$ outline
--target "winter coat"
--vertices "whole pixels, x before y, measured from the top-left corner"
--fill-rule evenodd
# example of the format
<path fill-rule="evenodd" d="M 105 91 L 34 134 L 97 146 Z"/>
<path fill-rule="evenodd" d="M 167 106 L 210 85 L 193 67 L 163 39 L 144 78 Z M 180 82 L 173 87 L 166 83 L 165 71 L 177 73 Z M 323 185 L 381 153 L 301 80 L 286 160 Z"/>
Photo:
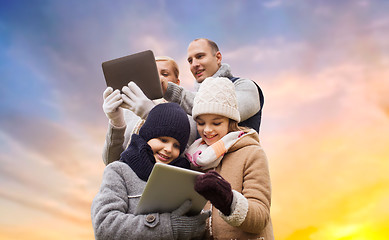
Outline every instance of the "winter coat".
<path fill-rule="evenodd" d="M 231 215 L 226 217 L 214 207 L 212 207 L 212 214 L 210 222 L 209 231 L 215 239 L 257 239 L 274 240 L 273 229 L 270 215 L 271 195 L 271 183 L 267 158 L 265 153 L 259 142 L 258 133 L 245 135 L 231 146 L 219 164 L 215 169 L 222 177 L 230 183 L 233 190 L 240 194 L 234 194 L 233 206 Z M 208 209 L 212 206 L 209 202 L 204 209 Z M 240 199 L 235 197 L 244 195 Z M 236 218 L 240 219 L 237 224 Z M 231 225 L 240 225 L 235 227 Z"/>
<path fill-rule="evenodd" d="M 94 199 L 92 205 L 92 223 L 94 230 L 96 239 L 102 239 L 106 240 L 113 239 L 173 239 L 173 234 L 170 221 L 170 215 L 157 213 L 146 215 L 134 215 L 137 206 L 141 195 L 147 182 L 140 179 L 127 164 L 119 161 L 115 161 L 107 166 L 104 171 L 102 184 L 99 192 Z"/>
<path fill-rule="evenodd" d="M 259 87 L 251 80 L 243 78 L 240 78 L 234 81 L 233 81 L 235 88 L 236 95 L 238 103 L 238 107 L 240 115 L 241 123 L 247 120 L 255 115 L 259 115 L 256 117 L 262 117 L 258 114 L 261 109 L 260 96 L 258 91 Z M 177 102 L 190 116 L 192 113 L 193 103 L 196 92 L 187 91 L 182 87 L 170 82 L 169 81 L 167 90 L 164 94 L 164 98 L 170 102 Z M 216 73 L 211 77 L 225 77 L 231 79 L 233 78 L 230 67 L 228 64 L 223 63 Z M 259 125 L 255 129 L 259 130 Z M 197 87 L 199 87 L 199 85 L 196 81 Z"/>
<path fill-rule="evenodd" d="M 151 148 L 140 136 L 134 134 L 128 149 L 121 154 L 121 159 L 107 165 L 104 171 L 102 183 L 99 191 L 93 200 L 91 208 L 91 213 L 92 223 L 96 239 L 107 240 L 113 239 L 117 240 L 122 239 L 174 239 L 171 217 L 171 213 L 155 213 L 143 215 L 134 215 L 135 211 L 145 187 L 149 175 L 155 162 Z M 182 167 L 183 166 L 189 167 L 187 160 L 182 158 L 178 158 L 168 164 Z"/>

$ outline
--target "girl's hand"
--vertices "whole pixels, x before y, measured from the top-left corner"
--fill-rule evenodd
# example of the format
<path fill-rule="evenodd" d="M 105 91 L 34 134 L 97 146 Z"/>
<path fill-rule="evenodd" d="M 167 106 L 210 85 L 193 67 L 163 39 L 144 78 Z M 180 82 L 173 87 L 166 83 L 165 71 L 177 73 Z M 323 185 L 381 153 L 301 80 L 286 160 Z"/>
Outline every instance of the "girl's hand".
<path fill-rule="evenodd" d="M 195 190 L 205 198 L 208 200 L 218 209 L 226 216 L 231 215 L 231 206 L 233 198 L 233 195 L 230 183 L 228 182 L 214 170 L 212 170 L 196 177 L 195 186 Z"/>

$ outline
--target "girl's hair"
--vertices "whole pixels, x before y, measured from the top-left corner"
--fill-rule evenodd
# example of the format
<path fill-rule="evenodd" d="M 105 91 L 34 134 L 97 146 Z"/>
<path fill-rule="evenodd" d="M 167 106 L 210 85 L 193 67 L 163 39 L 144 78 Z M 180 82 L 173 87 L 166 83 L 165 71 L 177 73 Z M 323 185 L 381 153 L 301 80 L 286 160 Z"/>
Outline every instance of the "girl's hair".
<path fill-rule="evenodd" d="M 167 61 L 171 63 L 173 67 L 173 72 L 176 78 L 180 77 L 179 76 L 179 69 L 177 64 L 173 58 L 166 56 L 157 56 L 156 58 L 155 56 L 155 61 Z"/>
<path fill-rule="evenodd" d="M 247 129 L 247 127 L 238 126 L 238 122 L 234 120 L 230 119 L 229 118 L 228 132 L 239 131 L 241 131 Z"/>

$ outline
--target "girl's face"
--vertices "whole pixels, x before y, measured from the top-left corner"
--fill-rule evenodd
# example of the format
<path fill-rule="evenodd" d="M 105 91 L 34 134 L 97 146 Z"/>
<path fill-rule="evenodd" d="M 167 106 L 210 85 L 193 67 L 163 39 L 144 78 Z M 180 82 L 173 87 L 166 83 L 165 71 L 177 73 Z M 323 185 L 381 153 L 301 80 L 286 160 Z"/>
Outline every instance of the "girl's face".
<path fill-rule="evenodd" d="M 228 133 L 229 119 L 229 118 L 220 115 L 212 114 L 201 114 L 203 115 L 199 115 L 196 119 L 197 125 L 197 129 L 201 137 L 206 143 L 207 145 L 211 145 L 220 139 Z"/>
<path fill-rule="evenodd" d="M 163 136 L 164 137 L 153 138 L 151 139 L 147 142 L 150 146 L 154 154 L 154 155 L 156 162 L 164 163 L 167 164 L 171 162 L 179 156 L 180 152 L 180 144 L 175 138 Z"/>

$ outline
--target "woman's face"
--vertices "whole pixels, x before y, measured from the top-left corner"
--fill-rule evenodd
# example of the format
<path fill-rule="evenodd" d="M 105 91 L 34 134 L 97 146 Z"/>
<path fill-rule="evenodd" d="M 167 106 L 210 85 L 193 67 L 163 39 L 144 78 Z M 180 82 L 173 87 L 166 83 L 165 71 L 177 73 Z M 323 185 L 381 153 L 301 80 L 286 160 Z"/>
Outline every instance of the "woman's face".
<path fill-rule="evenodd" d="M 175 138 L 169 137 L 164 136 L 164 137 L 153 138 L 151 139 L 147 142 L 150 146 L 153 152 L 156 162 L 165 163 L 167 164 L 171 162 L 179 156 L 180 152 L 180 144 Z"/>
<path fill-rule="evenodd" d="M 164 61 L 161 60 L 157 61 L 156 62 L 156 63 L 160 79 L 162 87 L 162 89 L 166 89 L 167 87 L 168 82 L 172 82 L 178 84 L 179 84 L 179 79 L 175 76 L 174 72 L 174 68 L 172 64 L 168 61 L 162 60 Z"/>
<path fill-rule="evenodd" d="M 212 114 L 202 114 L 197 117 L 196 120 L 197 125 L 197 129 L 201 137 L 206 143 L 207 145 L 211 145 L 222 138 L 224 136 L 229 132 L 228 130 L 229 122 L 229 118 L 220 115 Z"/>

